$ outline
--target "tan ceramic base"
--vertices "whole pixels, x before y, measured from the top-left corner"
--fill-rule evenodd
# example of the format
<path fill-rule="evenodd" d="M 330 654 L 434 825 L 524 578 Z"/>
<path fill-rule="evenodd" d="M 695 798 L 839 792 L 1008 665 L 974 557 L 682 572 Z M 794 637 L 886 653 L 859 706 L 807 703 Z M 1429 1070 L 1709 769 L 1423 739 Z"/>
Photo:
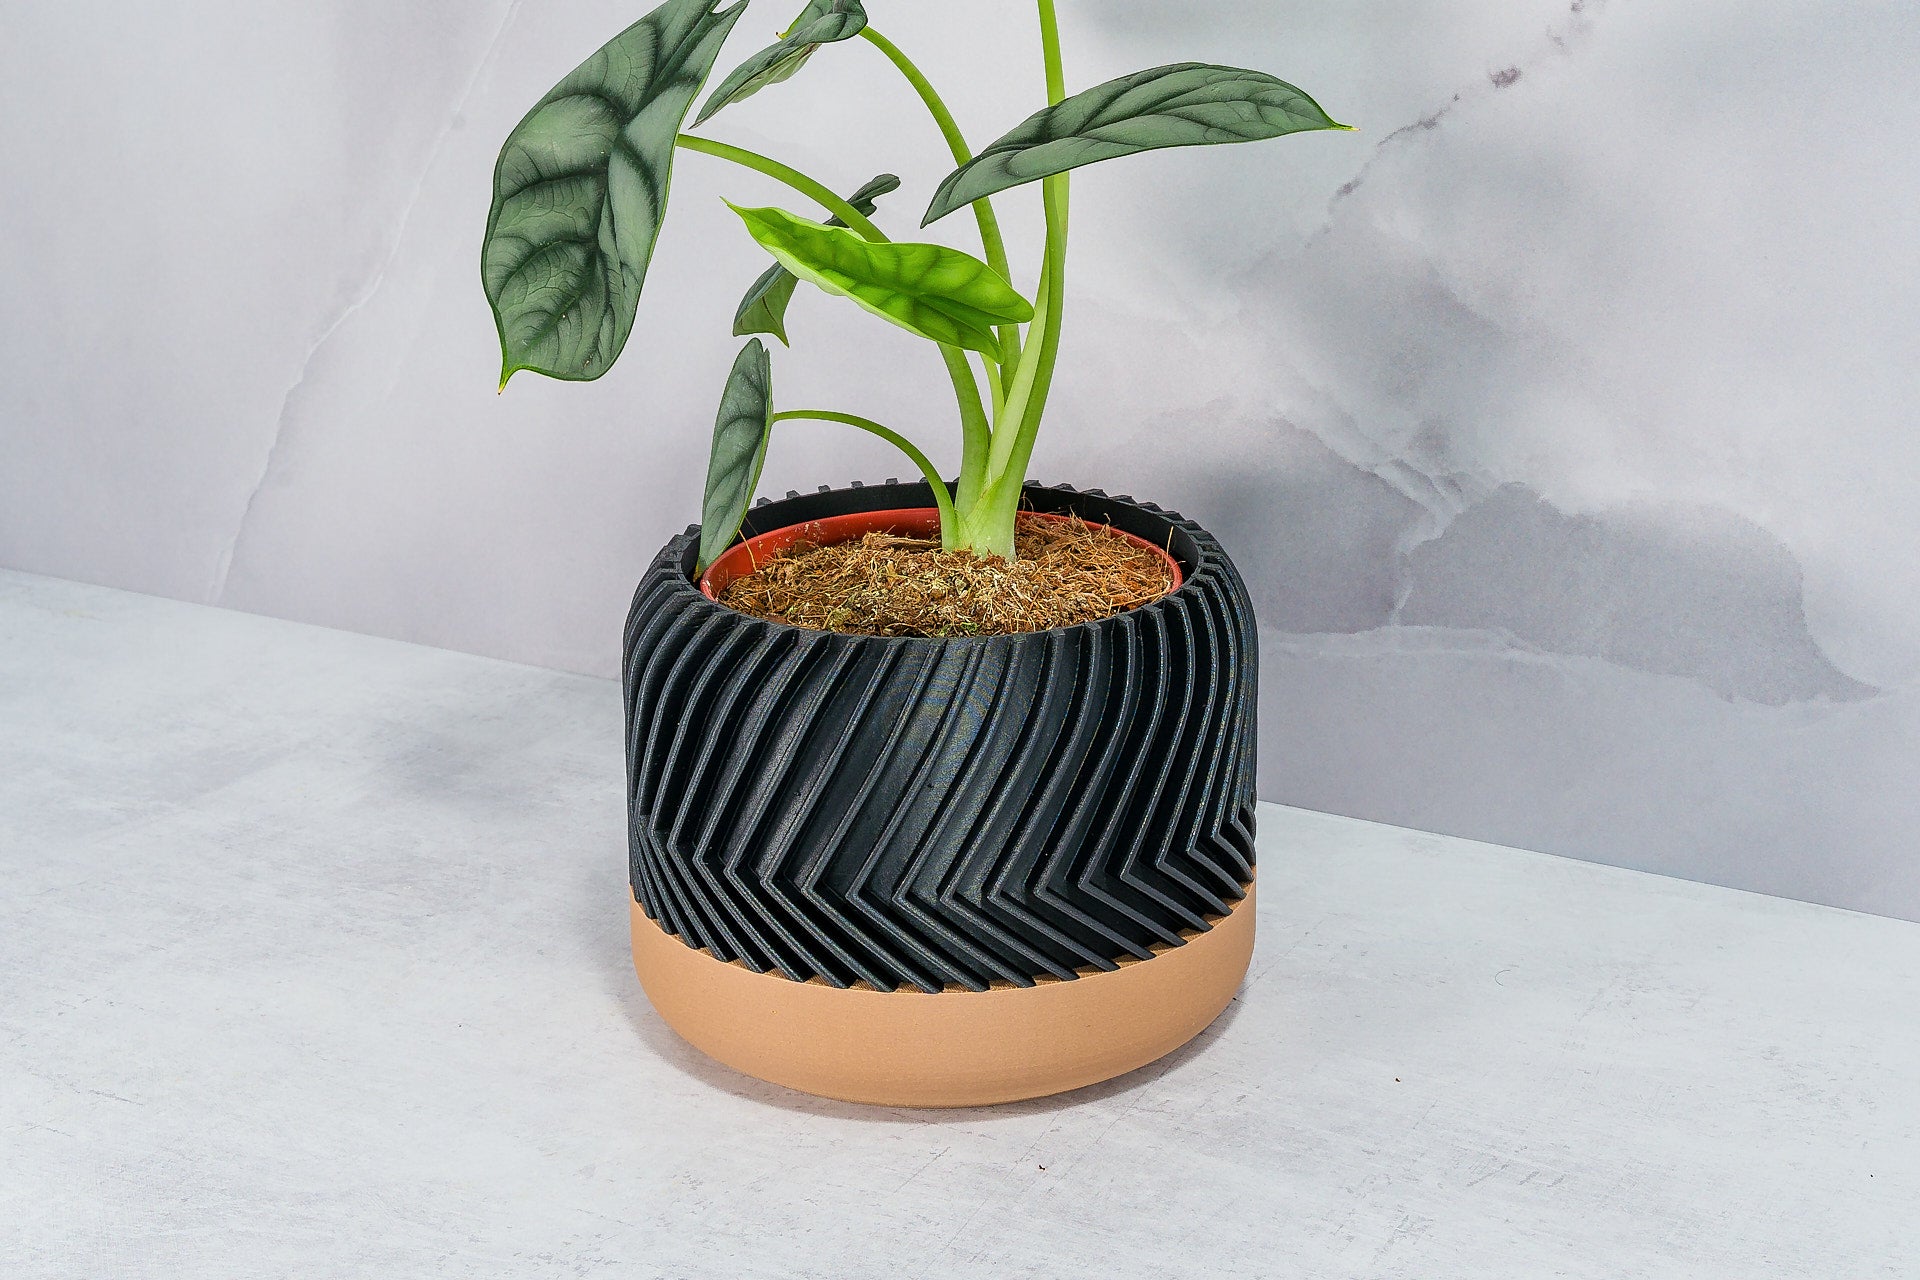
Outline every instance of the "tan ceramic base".
<path fill-rule="evenodd" d="M 1125 960 L 1116 971 L 1092 971 L 1071 981 L 1044 978 L 1034 987 L 997 986 L 984 992 L 838 988 L 817 979 L 801 982 L 722 961 L 666 933 L 634 903 L 631 913 L 634 962 L 643 987 L 661 1017 L 691 1044 L 738 1071 L 806 1092 L 854 1102 L 925 1107 L 981 1105 L 1049 1095 L 1095 1083 L 1146 1065 L 1184 1044 L 1208 1026 L 1229 1004 L 1248 966 L 1254 942 L 1254 896 L 1250 886 L 1246 898 L 1209 930 L 1143 960 Z"/>

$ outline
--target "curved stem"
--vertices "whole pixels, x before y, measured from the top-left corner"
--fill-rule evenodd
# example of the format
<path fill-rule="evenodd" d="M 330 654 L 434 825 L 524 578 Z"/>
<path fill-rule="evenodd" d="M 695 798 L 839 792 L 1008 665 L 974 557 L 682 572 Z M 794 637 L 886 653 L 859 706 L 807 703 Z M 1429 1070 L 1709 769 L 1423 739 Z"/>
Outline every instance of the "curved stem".
<path fill-rule="evenodd" d="M 1034 363 L 1030 390 L 1019 419 L 1002 425 L 1004 432 L 1014 437 L 993 477 L 995 485 L 1005 478 L 1015 493 L 1023 483 L 1048 399 L 1058 356 L 1064 306 L 1064 286 L 1068 208 L 1068 184 L 1065 174 L 1044 179 L 1043 187 L 1048 227 L 1047 291 L 1043 329 L 1038 339 L 1039 353 Z"/>
<path fill-rule="evenodd" d="M 804 174 L 766 156 L 728 144 L 687 134 L 679 134 L 674 142 L 677 147 L 731 161 L 784 183 L 828 210 L 869 241 L 884 242 L 889 238 L 864 214 L 824 185 Z"/>
<path fill-rule="evenodd" d="M 1065 98 L 1061 51 L 1056 14 L 1053 0 L 1038 0 L 1038 7 L 1049 105 L 1057 104 Z"/>
<path fill-rule="evenodd" d="M 978 386 L 965 352 L 960 348 L 943 344 L 940 349 L 954 387 L 963 429 L 963 457 L 955 495 L 956 506 L 962 510 L 972 507 L 989 478 L 989 460 L 993 442 L 991 426 L 982 407 Z"/>
<path fill-rule="evenodd" d="M 1065 236 L 1067 213 L 1067 185 L 1064 175 L 1045 180 L 1044 190 L 1048 223 L 1048 256 L 1042 279 L 1042 317 L 1036 320 L 1036 331 L 1015 381 L 1015 397 L 994 436 L 988 483 L 975 506 L 967 511 L 963 536 L 970 546 L 1011 559 L 1019 502 L 1056 366 L 1064 300 Z"/>
<path fill-rule="evenodd" d="M 987 480 L 992 480 L 1006 468 L 1006 460 L 1014 451 L 1014 438 L 1020 434 L 1020 421 L 1027 413 L 1027 401 L 1033 397 L 1033 377 L 1039 370 L 1041 343 L 1045 335 L 1046 299 L 1051 288 L 1044 260 L 1041 264 L 1041 287 L 1033 296 L 1033 329 L 1020 360 L 1006 381 L 1006 397 L 993 417 L 993 453 L 987 457 Z"/>
<path fill-rule="evenodd" d="M 982 353 L 977 353 L 980 357 L 982 370 L 987 383 L 989 395 L 988 428 L 990 433 L 992 423 L 997 422 L 1004 406 L 1005 392 L 1003 365 Z M 1017 344 L 1017 326 L 1002 326 L 1001 331 L 1005 338 Z"/>
<path fill-rule="evenodd" d="M 869 242 L 888 242 L 888 237 L 867 217 L 823 184 L 777 161 L 742 148 L 683 133 L 676 138 L 676 146 L 730 161 L 782 182 L 826 208 Z M 985 481 L 987 456 L 991 445 L 991 426 L 981 402 L 979 387 L 963 351 L 943 345 L 941 349 L 958 404 L 964 439 L 963 491 L 974 495 Z M 996 379 L 1001 375 L 995 370 L 989 376 Z"/>
<path fill-rule="evenodd" d="M 1035 302 L 1036 312 L 1028 346 L 1012 376 L 1004 417 L 999 421 L 990 464 L 990 483 L 996 485 L 1010 471 L 1016 488 L 1024 479 L 1024 470 L 1050 389 L 1064 308 L 1068 197 L 1067 175 L 1060 173 L 1042 181 L 1046 225 L 1045 258 Z M 1049 104 L 1057 104 L 1065 98 L 1063 67 L 1054 0 L 1038 0 L 1045 77 Z"/>
<path fill-rule="evenodd" d="M 989 467 L 991 476 L 978 504 L 967 513 L 966 540 L 981 550 L 1011 558 L 1019 499 L 1056 366 L 1064 306 L 1069 190 L 1067 174 L 1057 174 L 1042 180 L 1046 225 L 1046 255 L 1031 336 L 1012 381 L 1006 410 L 996 430 Z M 1065 98 L 1063 69 L 1054 0 L 1037 0 L 1049 104 L 1057 104 Z"/>
<path fill-rule="evenodd" d="M 988 384 L 989 396 L 989 417 L 991 422 L 997 422 L 1001 420 L 1005 408 L 1006 390 L 1001 365 L 985 355 L 980 355 L 980 362 Z"/>
<path fill-rule="evenodd" d="M 780 412 L 771 416 L 769 424 L 798 419 L 820 420 L 852 426 L 880 437 L 904 452 L 920 471 L 932 489 L 935 504 L 940 514 L 943 549 L 954 549 L 959 527 L 952 500 L 945 482 L 926 455 L 903 436 L 872 420 L 857 415 L 825 410 L 801 409 Z"/>
<path fill-rule="evenodd" d="M 951 112 L 927 77 L 905 53 L 869 24 L 859 35 L 881 51 L 903 75 L 919 96 L 933 118 L 949 148 L 956 166 L 965 165 L 973 159 L 973 154 Z M 987 264 L 1011 283 L 1011 271 L 997 217 L 989 200 L 984 197 L 972 203 Z M 1020 345 L 1018 326 L 1000 326 L 999 333 L 1005 366 L 1010 368 L 1017 359 Z"/>
<path fill-rule="evenodd" d="M 988 479 L 996 477 L 1005 470 L 1016 443 L 1018 430 L 1032 396 L 1046 330 L 1045 318 L 1050 310 L 1051 276 L 1050 259 L 1043 264 L 1035 300 L 1035 319 L 1028 345 L 1010 380 L 1001 413 L 995 417 L 997 427 L 988 466 Z"/>

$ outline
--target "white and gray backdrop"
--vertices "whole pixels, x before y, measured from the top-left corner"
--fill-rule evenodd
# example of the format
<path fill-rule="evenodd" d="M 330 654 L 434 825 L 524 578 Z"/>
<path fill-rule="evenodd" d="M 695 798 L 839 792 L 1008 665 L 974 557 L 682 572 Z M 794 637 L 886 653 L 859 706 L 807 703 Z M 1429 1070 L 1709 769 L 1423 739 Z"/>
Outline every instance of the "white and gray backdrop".
<path fill-rule="evenodd" d="M 1069 340 L 1035 475 L 1154 498 L 1214 527 L 1252 581 L 1263 627 L 1262 788 L 1267 799 L 1920 919 L 1920 457 L 1919 12 L 1909 0 L 1362 0 L 1065 0 L 1072 85 L 1185 58 L 1253 65 L 1298 82 L 1362 132 L 1133 158 L 1076 178 Z M 600 383 L 567 386 L 524 375 L 495 397 L 496 343 L 476 275 L 492 158 L 522 111 L 647 0 L 178 0 L 165 6 L 75 0 L 10 7 L 0 67 L 8 155 L 0 192 L 0 565 L 588 672 L 613 674 L 627 593 L 656 547 L 694 518 L 733 304 L 762 261 L 718 199 L 788 199 L 780 189 L 701 156 L 684 156 L 648 299 L 622 364 Z M 909 184 L 882 213 L 908 228 L 943 169 L 937 137 L 876 51 L 859 42 L 824 51 L 805 75 L 717 118 L 709 133 L 777 154 L 845 189 L 889 169 Z M 954 431 L 938 365 L 923 345 L 818 294 L 800 299 L 775 375 L 787 403 L 824 401 L 893 421 L 954 459 Z M 981 143 L 1038 105 L 1029 4 L 870 2 L 876 24 L 922 59 Z M 879 446 L 799 423 L 773 447 L 765 491 L 903 472 Z M 798 0 L 756 0 L 726 62 L 786 24 Z M 1038 225 L 1031 192 L 1003 201 L 1027 262 Z"/>

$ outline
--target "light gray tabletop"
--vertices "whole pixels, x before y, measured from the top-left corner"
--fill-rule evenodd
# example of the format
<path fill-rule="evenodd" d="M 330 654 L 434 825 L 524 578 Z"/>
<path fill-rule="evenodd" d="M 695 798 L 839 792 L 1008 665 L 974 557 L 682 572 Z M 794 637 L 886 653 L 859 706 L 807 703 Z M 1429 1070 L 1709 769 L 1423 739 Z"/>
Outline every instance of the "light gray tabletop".
<path fill-rule="evenodd" d="M 1912 1277 L 1920 1274 L 1920 926 L 1263 805 L 1259 950 L 1241 997 L 1213 1029 L 1160 1065 L 1062 1099 L 945 1114 L 856 1108 L 767 1087 L 705 1061 L 657 1022 L 634 980 L 627 950 L 619 692 L 608 682 L 16 574 L 0 574 L 0 1272 L 11 1280 L 179 1277 L 1089 1277 Z"/>

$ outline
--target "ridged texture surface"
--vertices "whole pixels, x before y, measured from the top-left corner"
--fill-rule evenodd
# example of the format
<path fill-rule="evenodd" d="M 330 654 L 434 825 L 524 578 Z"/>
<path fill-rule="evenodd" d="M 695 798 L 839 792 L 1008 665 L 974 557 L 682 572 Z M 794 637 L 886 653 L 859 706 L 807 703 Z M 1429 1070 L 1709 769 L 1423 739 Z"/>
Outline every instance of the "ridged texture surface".
<path fill-rule="evenodd" d="M 1028 486 L 1027 506 L 1107 522 L 1169 548 L 1187 575 L 1181 588 L 1155 604 L 1095 623 L 1021 636 L 934 640 L 839 636 L 753 619 L 705 599 L 691 579 L 698 529 L 672 539 L 641 580 L 624 634 L 631 881 L 636 900 L 666 931 L 720 959 L 839 985 L 973 989 L 1111 967 L 1205 927 L 1242 897 L 1253 870 L 1257 634 L 1243 583 L 1216 542 L 1190 520 L 1098 492 Z M 926 485 L 886 484 L 797 496 L 753 509 L 747 526 L 757 533 L 842 512 L 932 505 Z"/>

